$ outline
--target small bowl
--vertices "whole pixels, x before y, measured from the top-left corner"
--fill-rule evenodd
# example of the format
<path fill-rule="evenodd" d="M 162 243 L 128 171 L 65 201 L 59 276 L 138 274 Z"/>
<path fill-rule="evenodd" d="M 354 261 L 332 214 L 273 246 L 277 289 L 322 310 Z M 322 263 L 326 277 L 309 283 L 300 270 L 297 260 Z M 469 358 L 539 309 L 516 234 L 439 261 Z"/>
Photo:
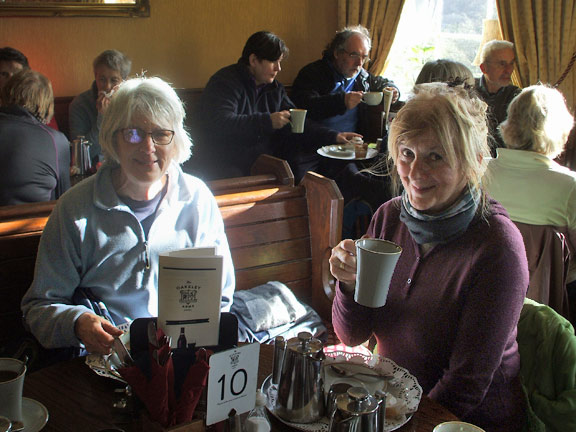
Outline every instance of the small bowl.
<path fill-rule="evenodd" d="M 458 421 L 451 421 L 449 422 L 445 422 L 437 425 L 433 430 L 433 432 L 485 432 L 484 429 L 469 423 Z"/>

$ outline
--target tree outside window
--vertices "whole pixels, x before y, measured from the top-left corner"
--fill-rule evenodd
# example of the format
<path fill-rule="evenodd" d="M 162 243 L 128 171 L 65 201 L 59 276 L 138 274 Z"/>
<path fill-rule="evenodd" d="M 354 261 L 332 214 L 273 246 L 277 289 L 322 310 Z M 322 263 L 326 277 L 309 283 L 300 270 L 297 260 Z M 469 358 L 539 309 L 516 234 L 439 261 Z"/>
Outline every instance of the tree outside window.
<path fill-rule="evenodd" d="M 394 81 L 401 90 L 403 100 L 409 93 L 422 67 L 427 61 L 441 58 L 459 61 L 470 68 L 476 77 L 482 75 L 479 67 L 473 64 L 482 40 L 483 24 L 483 19 L 497 19 L 497 14 L 495 0 L 406 0 L 393 45 L 390 52 L 384 76 Z"/>

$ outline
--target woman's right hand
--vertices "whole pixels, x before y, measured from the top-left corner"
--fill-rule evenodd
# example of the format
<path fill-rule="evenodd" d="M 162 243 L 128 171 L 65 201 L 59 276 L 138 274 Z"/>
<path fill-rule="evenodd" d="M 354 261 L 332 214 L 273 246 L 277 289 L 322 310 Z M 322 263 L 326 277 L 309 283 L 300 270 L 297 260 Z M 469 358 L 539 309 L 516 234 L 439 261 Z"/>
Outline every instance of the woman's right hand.
<path fill-rule="evenodd" d="M 353 292 L 355 287 L 357 270 L 356 249 L 354 240 L 346 239 L 340 242 L 337 246 L 332 249 L 331 256 L 329 260 L 330 266 L 330 270 L 333 276 L 341 282 L 341 286 L 345 292 Z"/>
<path fill-rule="evenodd" d="M 100 354 L 110 354 L 115 335 L 119 336 L 124 333 L 114 326 L 107 320 L 99 316 L 92 313 L 86 312 L 77 319 L 75 325 L 75 334 L 82 342 L 89 353 Z"/>

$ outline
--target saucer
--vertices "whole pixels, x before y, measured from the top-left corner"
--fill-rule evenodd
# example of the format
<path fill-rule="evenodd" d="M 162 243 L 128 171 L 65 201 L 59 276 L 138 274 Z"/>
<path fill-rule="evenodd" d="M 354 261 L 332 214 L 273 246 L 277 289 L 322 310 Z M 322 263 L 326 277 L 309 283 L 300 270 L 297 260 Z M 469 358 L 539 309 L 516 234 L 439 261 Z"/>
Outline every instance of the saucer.
<path fill-rule="evenodd" d="M 47 423 L 49 416 L 48 411 L 44 405 L 37 401 L 29 398 L 23 397 L 22 402 L 22 413 L 24 426 L 23 432 L 39 432 Z"/>

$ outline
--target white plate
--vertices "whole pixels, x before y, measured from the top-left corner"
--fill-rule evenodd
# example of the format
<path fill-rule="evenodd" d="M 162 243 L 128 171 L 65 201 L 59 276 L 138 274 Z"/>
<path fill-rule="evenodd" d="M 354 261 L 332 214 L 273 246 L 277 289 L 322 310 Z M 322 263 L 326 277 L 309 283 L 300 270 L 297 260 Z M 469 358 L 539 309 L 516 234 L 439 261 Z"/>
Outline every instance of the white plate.
<path fill-rule="evenodd" d="M 332 352 L 327 354 L 323 370 L 325 391 L 329 389 L 331 384 L 335 382 L 346 382 L 358 386 L 365 387 L 372 395 L 375 390 L 384 389 L 397 398 L 404 408 L 406 414 L 400 416 L 396 418 L 387 418 L 383 432 L 394 431 L 408 422 L 418 407 L 422 394 L 422 389 L 414 376 L 391 360 L 375 355 L 364 355 L 356 353 Z M 271 414 L 284 423 L 301 431 L 310 432 L 328 432 L 329 424 L 328 418 L 323 418 L 314 423 L 304 424 L 288 422 L 275 415 L 275 408 L 277 388 L 271 384 L 269 375 L 262 385 L 262 391 L 268 396 L 267 408 Z M 336 364 L 340 366 L 351 365 L 351 369 L 366 368 L 374 370 L 384 375 L 391 375 L 395 378 L 391 381 L 384 378 L 380 379 L 369 377 L 363 380 L 361 376 L 343 377 L 335 373 L 329 368 L 329 364 Z"/>
<path fill-rule="evenodd" d="M 334 159 L 345 160 L 365 160 L 374 158 L 378 153 L 376 149 L 368 148 L 366 158 L 356 158 L 353 150 L 346 150 L 342 151 L 337 148 L 341 146 L 333 145 L 335 146 L 325 146 L 317 149 L 317 153 L 322 156 Z"/>
<path fill-rule="evenodd" d="M 22 404 L 22 412 L 24 427 L 23 432 L 38 432 L 46 425 L 49 415 L 48 411 L 44 405 L 37 401 L 29 398 L 23 397 Z"/>

